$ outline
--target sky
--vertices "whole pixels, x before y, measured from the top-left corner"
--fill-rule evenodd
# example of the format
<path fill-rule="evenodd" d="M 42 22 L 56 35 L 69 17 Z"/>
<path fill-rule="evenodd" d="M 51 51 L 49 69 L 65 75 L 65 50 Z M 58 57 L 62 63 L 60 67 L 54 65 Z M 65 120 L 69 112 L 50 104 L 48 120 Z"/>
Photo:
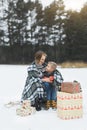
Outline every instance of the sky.
<path fill-rule="evenodd" d="M 9 108 L 7 108 L 3 105 L 11 101 L 17 101 L 20 99 L 22 92 L 23 91 L 27 75 L 27 67 L 29 66 L 23 65 L 0 65 L 0 123 L 0 130 L 87 130 L 87 68 L 58 68 L 58 69 L 61 73 L 64 79 L 64 81 L 71 81 L 76 80 L 80 82 L 83 92 L 83 117 L 78 119 L 64 120 L 60 119 L 57 115 L 57 112 L 52 110 L 53 109 L 46 110 L 42 110 L 38 112 L 35 113 L 35 114 L 23 117 L 16 115 L 16 109 L 20 107 L 21 106 L 16 106 Z"/>
<path fill-rule="evenodd" d="M 64 0 L 64 3 L 66 7 L 64 8 L 66 9 L 70 9 L 79 11 L 81 9 L 85 2 L 87 2 L 87 0 Z M 43 4 L 45 6 L 50 4 L 53 0 L 40 0 Z"/>

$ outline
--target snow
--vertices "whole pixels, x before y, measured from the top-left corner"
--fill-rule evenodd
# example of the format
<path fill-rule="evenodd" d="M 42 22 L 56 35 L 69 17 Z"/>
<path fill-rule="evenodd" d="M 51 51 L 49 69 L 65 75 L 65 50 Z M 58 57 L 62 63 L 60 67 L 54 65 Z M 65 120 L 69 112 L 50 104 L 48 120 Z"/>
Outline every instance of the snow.
<path fill-rule="evenodd" d="M 78 130 L 87 130 L 87 124 L 86 126 L 87 118 L 87 80 L 86 81 L 87 73 L 87 68 L 59 68 L 59 70 L 62 74 L 64 79 L 64 81 L 71 81 L 76 80 L 80 82 L 82 87 L 83 93 L 83 117 L 79 119 L 65 120 L 60 119 L 57 115 L 56 111 L 54 111 L 51 109 L 47 111 L 45 110 L 40 111 L 35 113 L 35 114 L 25 117 L 21 117 L 16 115 L 16 108 L 19 106 L 15 106 L 10 108 L 6 108 L 4 105 L 4 104 L 9 102 L 10 101 L 16 101 L 20 100 L 22 91 L 23 91 L 24 86 L 27 75 L 27 65 L 0 65 L 0 104 L 0 121 L 1 121 L 0 125 L 0 129 L 3 130 Z"/>

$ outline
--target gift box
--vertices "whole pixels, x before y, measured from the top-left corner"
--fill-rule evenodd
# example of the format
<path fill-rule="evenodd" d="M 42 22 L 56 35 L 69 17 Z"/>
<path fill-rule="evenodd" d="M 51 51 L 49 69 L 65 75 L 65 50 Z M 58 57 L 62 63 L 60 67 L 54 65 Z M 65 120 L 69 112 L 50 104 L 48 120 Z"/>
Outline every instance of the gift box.
<path fill-rule="evenodd" d="M 16 114 L 20 116 L 27 116 L 35 113 L 36 111 L 37 110 L 33 107 L 31 107 L 26 109 L 21 107 L 16 109 Z"/>
<path fill-rule="evenodd" d="M 31 104 L 29 100 L 24 100 L 20 107 L 16 109 L 16 114 L 20 116 L 27 116 L 35 113 L 36 111 L 35 107 L 31 107 Z"/>
<path fill-rule="evenodd" d="M 57 116 L 60 118 L 65 120 L 70 119 L 81 118 L 83 115 L 83 106 L 82 103 L 83 105 L 82 98 L 83 100 L 82 96 L 82 92 L 73 94 L 69 93 L 61 92 L 57 92 Z"/>

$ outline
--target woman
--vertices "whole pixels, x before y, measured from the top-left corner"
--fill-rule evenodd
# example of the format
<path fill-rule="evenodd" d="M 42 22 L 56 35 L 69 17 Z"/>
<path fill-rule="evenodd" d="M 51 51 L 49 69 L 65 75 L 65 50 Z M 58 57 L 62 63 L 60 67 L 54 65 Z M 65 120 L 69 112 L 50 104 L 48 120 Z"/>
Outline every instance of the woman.
<path fill-rule="evenodd" d="M 43 82 L 42 78 L 43 76 L 43 72 L 44 72 L 47 65 L 45 62 L 45 60 L 47 56 L 47 54 L 46 53 L 42 51 L 37 51 L 39 52 L 36 52 L 35 56 L 35 60 L 28 68 L 28 75 L 24 89 L 22 95 L 22 100 L 21 98 L 22 102 L 24 100 L 29 100 L 31 101 L 31 105 L 36 107 L 36 110 L 41 110 L 41 106 L 43 101 L 44 101 L 45 98 L 46 100 L 46 95 L 45 86 L 43 86 Z M 58 72 L 60 71 L 55 71 L 54 76 L 54 81 L 53 83 L 55 87 L 57 87 L 61 84 L 63 80 L 62 75 Z M 49 82 L 50 84 L 51 80 L 50 82 L 49 78 L 47 78 L 43 81 L 45 82 Z"/>
<path fill-rule="evenodd" d="M 21 98 L 22 102 L 24 100 L 29 100 L 31 101 L 31 105 L 36 107 L 36 110 L 41 110 L 41 106 L 40 105 L 41 99 L 43 99 L 46 95 L 44 91 L 44 89 L 41 78 L 42 77 L 42 73 L 44 72 L 46 65 L 45 60 L 47 56 L 47 55 L 46 53 L 42 51 L 38 51 L 37 53 L 36 51 L 35 57 L 35 61 L 29 66 L 27 72 L 28 70 L 28 75 L 24 89 L 22 95 L 22 100 Z"/>

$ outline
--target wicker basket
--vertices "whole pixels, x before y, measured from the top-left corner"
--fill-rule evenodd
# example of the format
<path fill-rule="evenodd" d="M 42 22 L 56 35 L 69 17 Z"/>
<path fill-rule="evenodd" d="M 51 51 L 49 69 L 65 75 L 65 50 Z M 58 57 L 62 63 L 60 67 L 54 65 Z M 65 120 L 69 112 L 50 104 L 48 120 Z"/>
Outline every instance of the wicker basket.
<path fill-rule="evenodd" d="M 74 93 L 72 94 L 77 93 L 78 93 L 82 91 L 81 88 L 81 86 L 79 82 L 74 82 L 76 81 L 72 82 L 63 82 L 61 85 L 61 92 Z"/>

